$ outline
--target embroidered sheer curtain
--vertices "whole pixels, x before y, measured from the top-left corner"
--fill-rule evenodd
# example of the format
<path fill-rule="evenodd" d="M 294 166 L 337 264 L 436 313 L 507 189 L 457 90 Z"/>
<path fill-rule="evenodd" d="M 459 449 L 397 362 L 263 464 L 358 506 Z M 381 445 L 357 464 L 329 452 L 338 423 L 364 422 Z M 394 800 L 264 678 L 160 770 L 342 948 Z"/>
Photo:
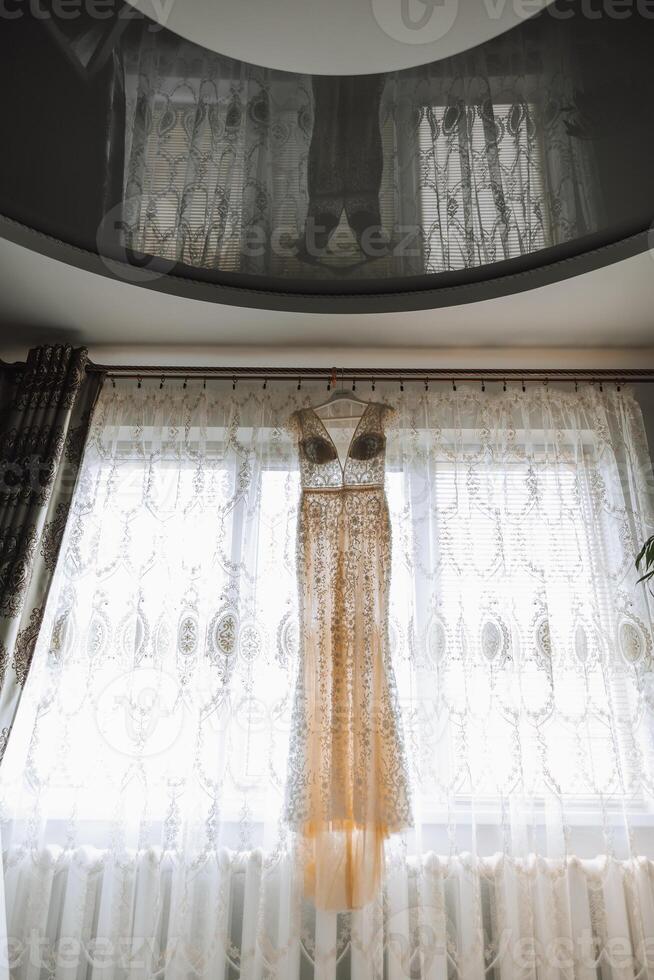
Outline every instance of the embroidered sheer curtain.
<path fill-rule="evenodd" d="M 62 976 L 353 978 L 513 977 L 537 969 L 542 976 L 562 975 L 630 977 L 647 968 L 654 928 L 652 598 L 634 582 L 633 556 L 654 527 L 652 472 L 639 410 L 631 392 L 539 389 L 404 391 L 378 384 L 374 397 L 398 407 L 397 423 L 388 434 L 386 484 L 393 534 L 391 642 L 412 783 L 414 828 L 388 845 L 383 896 L 362 911 L 317 913 L 302 898 L 295 844 L 282 819 L 298 636 L 295 546 L 299 478 L 296 448 L 284 422 L 295 408 L 324 400 L 324 387 L 226 383 L 143 381 L 106 384 L 98 402 L 35 655 L 2 768 L 2 831 L 13 976 L 24 980 L 58 969 Z"/>

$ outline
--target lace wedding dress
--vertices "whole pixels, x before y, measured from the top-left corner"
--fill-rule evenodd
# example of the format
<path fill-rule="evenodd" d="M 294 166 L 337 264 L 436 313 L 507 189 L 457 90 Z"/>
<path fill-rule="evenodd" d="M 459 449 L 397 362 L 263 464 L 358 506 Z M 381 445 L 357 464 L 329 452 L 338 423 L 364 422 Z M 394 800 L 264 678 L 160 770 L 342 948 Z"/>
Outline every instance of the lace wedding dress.
<path fill-rule="evenodd" d="M 318 908 L 345 909 L 362 907 L 374 897 L 382 873 L 384 840 L 411 824 L 408 782 L 388 639 L 388 611 L 391 559 L 391 531 L 384 485 L 385 438 L 384 424 L 391 409 L 375 402 L 368 403 L 341 458 L 334 438 L 313 408 L 296 412 L 291 420 L 298 436 L 302 487 L 298 539 L 298 562 L 301 633 L 300 662 L 293 716 L 285 819 L 297 833 L 304 848 L 305 888 Z"/>

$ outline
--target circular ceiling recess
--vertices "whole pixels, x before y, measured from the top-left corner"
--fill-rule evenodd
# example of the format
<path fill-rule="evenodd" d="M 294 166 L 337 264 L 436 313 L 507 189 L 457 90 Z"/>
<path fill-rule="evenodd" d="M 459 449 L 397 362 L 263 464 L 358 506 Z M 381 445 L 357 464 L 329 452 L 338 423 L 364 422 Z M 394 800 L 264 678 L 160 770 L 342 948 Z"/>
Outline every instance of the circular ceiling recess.
<path fill-rule="evenodd" d="M 153 20 L 182 37 L 218 53 L 255 65 L 292 72 L 325 75 L 354 75 L 402 70 L 446 58 L 483 43 L 529 19 L 553 0 L 382 0 L 203 0 L 127 0 L 131 5 Z"/>
<path fill-rule="evenodd" d="M 83 22 L 54 33 L 35 17 L 15 21 L 0 36 L 0 107 L 12 136 L 12 154 L 0 154 L 0 236 L 23 229 L 28 248 L 46 242 L 85 268 L 166 293 L 269 309 L 367 313 L 463 305 L 575 274 L 613 260 L 618 242 L 636 254 L 654 242 L 654 109 L 648 99 L 654 20 L 636 11 L 629 18 L 588 17 L 588 0 L 392 0 L 330 0 L 240 0 L 239 8 L 227 0 L 194 0 L 193 17 L 181 26 L 188 0 L 132 0 L 158 5 L 163 28 L 132 8 L 98 36 Z M 432 37 L 417 45 L 405 33 L 423 37 L 429 27 Z M 456 14 L 448 31 L 443 27 L 448 10 Z M 42 145 L 48 145 L 48 167 L 42 167 Z"/>

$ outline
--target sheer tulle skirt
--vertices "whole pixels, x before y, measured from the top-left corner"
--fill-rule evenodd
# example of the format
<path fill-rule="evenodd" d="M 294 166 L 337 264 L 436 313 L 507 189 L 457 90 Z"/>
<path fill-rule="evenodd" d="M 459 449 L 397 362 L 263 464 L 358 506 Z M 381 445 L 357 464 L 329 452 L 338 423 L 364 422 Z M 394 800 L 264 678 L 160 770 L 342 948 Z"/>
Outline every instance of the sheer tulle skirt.
<path fill-rule="evenodd" d="M 391 531 L 385 495 L 382 487 L 304 490 L 300 511 L 298 546 L 300 586 L 301 652 L 293 718 L 286 811 L 287 820 L 298 834 L 305 864 L 305 888 L 318 907 L 336 909 L 363 907 L 373 898 L 381 880 L 384 840 L 410 824 L 408 781 L 393 675 L 388 650 L 388 602 L 391 550 Z"/>

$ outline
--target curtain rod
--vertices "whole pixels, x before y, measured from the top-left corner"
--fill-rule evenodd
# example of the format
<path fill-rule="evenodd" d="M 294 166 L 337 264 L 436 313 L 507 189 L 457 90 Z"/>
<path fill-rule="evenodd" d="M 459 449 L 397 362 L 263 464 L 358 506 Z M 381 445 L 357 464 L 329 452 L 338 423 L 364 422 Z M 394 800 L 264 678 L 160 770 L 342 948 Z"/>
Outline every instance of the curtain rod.
<path fill-rule="evenodd" d="M 182 379 L 201 378 L 214 378 L 234 381 L 249 380 L 308 380 L 374 382 L 412 382 L 419 383 L 445 381 L 478 382 L 515 382 L 546 383 L 550 381 L 625 384 L 631 382 L 654 383 L 654 369 L 542 369 L 489 368 L 485 369 L 448 368 L 292 367 L 260 367 L 116 365 L 105 365 L 89 363 L 86 369 L 88 373 L 101 373 L 111 378 L 144 379 L 149 377 Z"/>

